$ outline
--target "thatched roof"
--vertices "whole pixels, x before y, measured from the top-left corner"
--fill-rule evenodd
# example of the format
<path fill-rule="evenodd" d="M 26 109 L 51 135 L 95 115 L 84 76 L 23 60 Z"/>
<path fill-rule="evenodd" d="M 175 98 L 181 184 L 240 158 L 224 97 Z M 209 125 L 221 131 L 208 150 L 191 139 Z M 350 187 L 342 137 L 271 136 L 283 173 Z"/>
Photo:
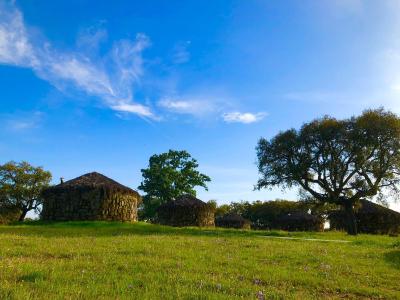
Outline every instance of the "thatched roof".
<path fill-rule="evenodd" d="M 398 212 L 386 207 L 364 199 L 360 199 L 358 206 L 357 204 L 355 208 L 355 213 L 358 214 L 368 215 L 369 214 L 375 214 L 392 215 L 396 217 L 396 218 L 400 218 L 400 212 Z M 338 210 L 335 210 L 329 213 L 329 216 L 332 217 L 343 214 L 345 213 L 343 209 L 342 208 Z"/>
<path fill-rule="evenodd" d="M 48 192 L 54 192 L 58 191 L 60 192 L 69 190 L 74 189 L 85 189 L 100 188 L 108 190 L 125 193 L 130 193 L 140 195 L 136 191 L 117 182 L 99 173 L 95 172 L 91 172 L 70 180 L 51 187 L 45 191 Z"/>
<path fill-rule="evenodd" d="M 237 222 L 248 222 L 248 220 L 244 218 L 240 215 L 236 213 L 228 213 L 220 217 L 217 218 L 222 221 Z"/>
<path fill-rule="evenodd" d="M 224 215 L 216 218 L 215 221 L 216 226 L 228 228 L 246 229 L 250 229 L 251 222 L 240 215 L 236 213 L 228 213 Z"/>
<path fill-rule="evenodd" d="M 206 207 L 209 205 L 208 204 L 199 199 L 194 196 L 189 194 L 185 194 L 176 198 L 174 201 L 170 201 L 162 205 L 164 207 Z"/>
<path fill-rule="evenodd" d="M 398 212 L 378 204 L 374 203 L 370 201 L 366 200 L 362 199 L 364 200 L 360 200 L 360 206 L 357 211 L 358 213 L 367 214 L 371 214 L 380 213 L 396 215 L 396 216 L 400 217 L 400 212 Z"/>

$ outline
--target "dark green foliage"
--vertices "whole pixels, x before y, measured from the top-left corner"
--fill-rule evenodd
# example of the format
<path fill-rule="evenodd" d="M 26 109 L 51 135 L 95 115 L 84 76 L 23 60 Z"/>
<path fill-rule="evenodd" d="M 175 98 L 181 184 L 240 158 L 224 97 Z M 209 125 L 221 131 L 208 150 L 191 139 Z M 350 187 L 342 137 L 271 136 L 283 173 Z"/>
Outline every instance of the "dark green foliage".
<path fill-rule="evenodd" d="M 355 208 L 355 214 L 358 228 L 360 233 L 385 234 L 398 235 L 400 232 L 400 213 L 366 200 L 361 200 L 359 205 Z M 331 229 L 340 230 L 345 230 L 346 226 L 345 217 L 345 212 L 342 210 L 331 211 L 328 217 Z"/>
<path fill-rule="evenodd" d="M 1 206 L 20 211 L 20 214 L 18 220 L 23 221 L 27 213 L 32 210 L 38 211 L 42 201 L 41 193 L 44 188 L 48 187 L 52 177 L 50 172 L 46 171 L 41 167 L 32 167 L 29 163 L 25 162 L 18 163 L 14 162 L 9 162 L 0 166 L 0 204 Z"/>
<path fill-rule="evenodd" d="M 5 224 L 13 222 L 18 220 L 21 215 L 21 210 L 17 207 L 8 205 L 0 202 L 0 224 Z"/>
<path fill-rule="evenodd" d="M 218 227 L 228 228 L 245 229 L 250 229 L 251 225 L 251 221 L 247 220 L 240 215 L 235 213 L 228 213 L 222 216 L 216 217 L 215 221 L 215 225 Z"/>
<path fill-rule="evenodd" d="M 175 201 L 170 201 L 163 204 L 157 209 L 157 222 L 163 225 L 178 226 L 178 227 L 189 226 L 214 226 L 214 216 L 215 208 L 214 206 L 204 202 L 189 194 L 178 197 Z"/>
<path fill-rule="evenodd" d="M 400 181 L 400 120 L 398 116 L 382 109 L 365 111 L 361 116 L 343 120 L 338 120 L 329 116 L 304 124 L 300 130 L 291 129 L 280 133 L 270 140 L 260 139 L 257 146 L 258 168 L 261 175 L 256 188 L 270 188 L 276 186 L 287 188 L 297 186 L 308 192 L 312 197 L 322 203 L 330 203 L 343 206 L 346 210 L 347 220 L 347 229 L 350 234 L 357 234 L 357 230 L 353 208 L 360 199 L 376 196 L 383 188 L 390 188 L 397 193 L 397 185 Z"/>
<path fill-rule="evenodd" d="M 264 229 L 273 230 L 278 229 L 292 231 L 322 231 L 324 222 L 323 214 L 320 209 L 315 209 L 314 205 L 306 202 L 299 202 L 284 200 L 277 200 L 273 201 L 256 201 L 252 203 L 248 202 L 233 202 L 228 207 L 229 214 L 237 214 L 250 221 L 252 229 Z"/>
<path fill-rule="evenodd" d="M 216 206 L 215 212 L 215 216 L 218 217 L 222 216 L 230 212 L 231 210 L 231 208 L 229 204 L 222 204 L 224 205 Z"/>
<path fill-rule="evenodd" d="M 196 160 L 186 151 L 181 151 L 169 150 L 168 152 L 151 156 L 149 160 L 149 167 L 141 170 L 143 178 L 143 180 L 138 188 L 146 193 L 143 199 L 143 205 L 141 208 L 141 216 L 145 219 L 152 219 L 155 215 L 155 210 L 159 205 L 175 199 L 179 196 L 185 194 L 196 195 L 195 187 L 199 186 L 207 189 L 206 183 L 212 181 L 209 177 L 201 173 L 197 170 L 198 164 Z"/>
<path fill-rule="evenodd" d="M 252 226 L 257 229 L 279 229 L 293 231 L 319 231 L 323 229 L 323 218 L 318 215 L 312 215 L 308 213 L 311 212 L 310 206 L 302 202 L 298 202 L 283 200 L 277 200 L 275 201 L 270 201 L 264 202 L 258 201 L 251 204 L 247 205 L 247 209 L 243 215 L 246 218 L 252 221 Z"/>

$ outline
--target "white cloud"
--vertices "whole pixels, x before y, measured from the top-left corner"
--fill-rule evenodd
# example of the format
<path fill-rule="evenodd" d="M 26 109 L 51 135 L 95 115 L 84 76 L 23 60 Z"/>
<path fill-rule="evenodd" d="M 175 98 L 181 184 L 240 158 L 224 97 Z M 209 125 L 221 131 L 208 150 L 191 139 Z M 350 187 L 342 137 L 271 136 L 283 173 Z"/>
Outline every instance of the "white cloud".
<path fill-rule="evenodd" d="M 155 117 L 148 107 L 144 106 L 140 104 L 126 104 L 122 103 L 122 104 L 111 106 L 112 109 L 116 111 L 122 112 L 133 113 L 146 117 L 152 118 L 154 119 Z"/>
<path fill-rule="evenodd" d="M 165 98 L 159 101 L 158 104 L 161 107 L 169 111 L 180 114 L 189 114 L 197 116 L 205 115 L 214 112 L 219 109 L 214 100 L 204 99 L 192 98 L 188 98 Z"/>
<path fill-rule="evenodd" d="M 29 33 L 24 23 L 21 12 L 12 5 L 0 4 L 0 64 L 5 64 L 30 68 L 41 78 L 46 80 L 60 90 L 70 88 L 99 98 L 103 104 L 114 110 L 132 113 L 148 118 L 157 119 L 149 107 L 134 102 L 133 86 L 138 83 L 143 73 L 143 65 L 142 52 L 150 43 L 148 38 L 143 34 L 138 34 L 135 40 L 122 40 L 115 43 L 109 53 L 101 57 L 97 57 L 90 51 L 78 51 L 70 52 L 54 49 L 50 43 L 39 43 Z M 94 47 L 106 34 L 95 32 L 91 40 L 87 33 L 83 39 Z"/>
<path fill-rule="evenodd" d="M 235 112 L 231 112 L 229 113 L 224 113 L 222 116 L 223 120 L 228 123 L 241 123 L 248 124 L 260 121 L 265 117 L 267 116 L 267 113 L 263 112 L 255 113 L 247 113 Z"/>
<path fill-rule="evenodd" d="M 22 14 L 10 4 L 10 5 L 2 1 L 0 4 L 0 63 L 5 64 L 10 64 L 18 66 L 35 66 L 38 62 L 28 38 L 26 29 L 23 22 Z"/>

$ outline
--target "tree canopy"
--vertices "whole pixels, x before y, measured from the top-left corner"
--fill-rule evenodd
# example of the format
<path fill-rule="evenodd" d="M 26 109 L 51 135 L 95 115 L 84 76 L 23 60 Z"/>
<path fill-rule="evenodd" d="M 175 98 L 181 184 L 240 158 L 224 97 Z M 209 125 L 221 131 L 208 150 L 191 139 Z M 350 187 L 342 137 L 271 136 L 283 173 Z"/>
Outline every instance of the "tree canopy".
<path fill-rule="evenodd" d="M 146 218 L 152 218 L 155 214 L 157 207 L 165 202 L 172 201 L 179 196 L 183 194 L 190 194 L 196 197 L 196 192 L 194 188 L 198 186 L 207 189 L 206 183 L 211 181 L 210 177 L 199 172 L 197 169 L 199 165 L 195 159 L 186 151 L 169 150 L 168 152 L 151 156 L 149 160 L 149 167 L 141 170 L 143 178 L 142 182 L 138 188 L 146 193 L 143 199 L 143 204 L 144 208 L 142 216 Z"/>
<path fill-rule="evenodd" d="M 283 188 L 298 186 L 307 192 L 319 202 L 336 204 L 344 207 L 348 216 L 348 233 L 357 235 L 357 230 L 353 207 L 360 199 L 373 197 L 386 188 L 396 192 L 400 177 L 400 120 L 398 116 L 382 109 L 364 111 L 362 115 L 342 120 L 327 116 L 310 122 L 303 125 L 300 130 L 292 129 L 280 133 L 271 139 L 260 138 L 257 147 L 258 168 L 261 175 L 256 186 L 257 189 L 279 186 Z"/>
<path fill-rule="evenodd" d="M 52 177 L 51 173 L 45 170 L 41 167 L 35 167 L 26 162 L 17 163 L 12 161 L 0 166 L 0 201 L 1 206 L 17 209 L 20 211 L 19 221 L 23 221 L 27 213 L 32 210 L 38 211 L 39 207 L 42 203 L 41 197 L 41 193 L 44 188 L 48 187 Z"/>

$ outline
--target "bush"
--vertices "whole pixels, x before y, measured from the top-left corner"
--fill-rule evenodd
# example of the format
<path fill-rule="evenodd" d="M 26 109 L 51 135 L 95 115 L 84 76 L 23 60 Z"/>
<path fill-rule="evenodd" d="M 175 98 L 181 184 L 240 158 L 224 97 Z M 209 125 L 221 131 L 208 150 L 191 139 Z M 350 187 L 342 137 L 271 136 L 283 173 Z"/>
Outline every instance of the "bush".
<path fill-rule="evenodd" d="M 21 214 L 21 210 L 19 208 L 12 206 L 0 205 L 0 224 L 7 224 L 11 222 L 18 221 L 19 218 Z"/>

